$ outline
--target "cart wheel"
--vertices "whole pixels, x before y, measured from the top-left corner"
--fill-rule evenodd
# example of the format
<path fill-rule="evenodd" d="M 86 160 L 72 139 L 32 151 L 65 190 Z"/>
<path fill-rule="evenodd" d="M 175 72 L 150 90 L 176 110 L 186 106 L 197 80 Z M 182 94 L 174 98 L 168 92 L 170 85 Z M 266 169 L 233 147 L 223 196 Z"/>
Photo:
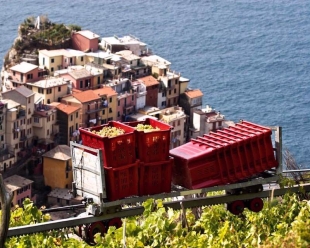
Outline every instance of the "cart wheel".
<path fill-rule="evenodd" d="M 253 198 L 255 199 L 251 199 L 249 202 L 248 208 L 252 211 L 254 212 L 258 212 L 262 210 L 263 208 L 263 204 L 264 206 L 263 200 L 260 198 Z"/>
<path fill-rule="evenodd" d="M 94 241 L 94 236 L 96 233 L 100 233 L 103 236 L 106 232 L 106 228 L 104 224 L 102 223 L 104 222 L 99 221 L 97 222 L 95 222 L 88 225 L 88 229 L 87 231 L 88 237 L 87 237 L 89 242 L 93 243 Z"/>
<path fill-rule="evenodd" d="M 122 226 L 122 222 L 121 218 L 113 218 L 114 219 L 110 219 L 108 222 L 108 227 L 113 226 L 117 227 L 115 228 L 120 228 Z"/>
<path fill-rule="evenodd" d="M 233 202 L 228 204 L 227 207 L 227 208 L 232 214 L 237 215 L 241 214 L 243 212 L 245 205 L 243 201 L 239 200 Z"/>

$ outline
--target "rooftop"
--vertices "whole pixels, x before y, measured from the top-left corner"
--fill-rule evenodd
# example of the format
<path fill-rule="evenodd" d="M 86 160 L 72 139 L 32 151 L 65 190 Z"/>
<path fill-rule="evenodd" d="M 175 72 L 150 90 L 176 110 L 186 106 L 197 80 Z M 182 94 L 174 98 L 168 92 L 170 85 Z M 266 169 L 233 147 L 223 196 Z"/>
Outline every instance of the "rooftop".
<path fill-rule="evenodd" d="M 108 86 L 103 86 L 105 87 L 93 90 L 93 92 L 99 96 L 100 94 L 100 96 L 107 95 L 108 97 L 111 96 L 118 95 L 116 91 L 112 88 Z"/>
<path fill-rule="evenodd" d="M 185 94 L 190 98 L 202 97 L 203 96 L 203 92 L 202 94 L 201 90 L 197 89 L 193 90 L 191 90 L 185 91 Z"/>
<path fill-rule="evenodd" d="M 68 74 L 72 76 L 75 79 L 79 79 L 88 77 L 93 76 L 92 73 L 84 68 L 77 70 L 72 70 L 68 71 Z"/>
<path fill-rule="evenodd" d="M 69 105 L 62 103 L 58 103 L 60 104 L 57 104 L 56 108 L 61 111 L 69 115 L 70 114 L 74 113 L 75 112 L 81 108 L 75 106 Z"/>
<path fill-rule="evenodd" d="M 96 34 L 89 30 L 82 30 L 77 32 L 75 32 L 89 39 L 93 39 L 101 37 L 100 36 Z"/>
<path fill-rule="evenodd" d="M 52 158 L 54 159 L 66 161 L 71 159 L 71 154 L 70 147 L 66 145 L 59 145 L 57 146 L 51 150 L 47 152 L 42 155 L 44 157 Z"/>
<path fill-rule="evenodd" d="M 22 73 L 26 73 L 35 69 L 39 67 L 38 66 L 30 63 L 25 62 L 21 62 L 21 63 L 14 66 L 10 68 L 11 70 L 16 71 Z"/>
<path fill-rule="evenodd" d="M 147 77 L 143 77 L 138 79 L 139 81 L 143 81 L 143 82 L 147 87 L 155 85 L 158 85 L 159 83 L 156 78 L 155 78 L 152 76 L 145 76 Z"/>
<path fill-rule="evenodd" d="M 172 63 L 167 60 L 157 55 L 149 55 L 151 56 L 146 56 L 141 58 L 142 61 L 146 64 L 150 66 L 154 66 L 154 65 L 165 68 L 169 67 L 171 64 Z"/>
<path fill-rule="evenodd" d="M 132 51 L 128 50 L 122 50 L 124 51 L 117 52 L 114 54 L 119 55 L 128 61 L 131 61 L 140 59 L 140 57 L 132 53 Z"/>
<path fill-rule="evenodd" d="M 23 177 L 16 175 L 14 175 L 9 177 L 5 179 L 4 178 L 4 183 L 6 186 L 11 192 L 21 188 L 30 184 L 34 182 L 33 181 Z"/>
<path fill-rule="evenodd" d="M 16 88 L 15 87 L 15 91 L 24 96 L 25 97 L 29 97 L 35 94 L 34 92 L 23 85 L 20 86 Z"/>
<path fill-rule="evenodd" d="M 92 101 L 100 100 L 101 98 L 96 94 L 95 94 L 93 90 L 89 90 L 85 91 L 76 93 L 73 93 L 73 97 L 80 101 L 82 103 L 84 103 Z"/>
<path fill-rule="evenodd" d="M 69 80 L 63 78 L 59 78 L 53 77 L 51 78 L 47 78 L 43 80 L 38 81 L 33 83 L 27 83 L 27 85 L 36 86 L 36 87 L 45 88 L 50 88 L 59 86 L 68 84 L 69 82 Z"/>

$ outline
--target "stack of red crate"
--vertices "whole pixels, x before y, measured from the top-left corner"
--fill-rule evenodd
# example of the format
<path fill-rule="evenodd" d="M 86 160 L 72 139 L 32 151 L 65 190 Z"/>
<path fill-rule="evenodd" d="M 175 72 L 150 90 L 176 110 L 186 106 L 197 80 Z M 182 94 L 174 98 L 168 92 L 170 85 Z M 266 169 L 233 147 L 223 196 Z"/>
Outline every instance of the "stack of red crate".
<path fill-rule="evenodd" d="M 237 182 L 251 177 L 264 171 L 278 166 L 272 145 L 271 137 L 272 133 L 270 129 L 250 122 L 243 121 L 233 126 L 198 137 L 190 142 L 176 148 L 170 150 L 170 154 L 175 160 L 172 173 L 172 179 L 173 183 L 190 189 L 194 189 L 207 187 Z"/>
<path fill-rule="evenodd" d="M 171 191 L 171 175 L 173 162 L 173 158 L 169 157 L 170 136 L 172 127 L 169 125 L 151 118 L 148 118 L 143 121 L 127 122 L 126 125 L 136 128 L 138 124 L 151 125 L 156 130 L 147 132 L 135 130 L 136 140 L 136 147 L 137 157 L 140 161 L 139 172 L 139 195 L 149 195 L 162 193 Z"/>
<path fill-rule="evenodd" d="M 79 129 L 83 145 L 102 150 L 103 158 L 103 163 L 105 171 L 105 176 L 107 191 L 107 198 L 111 201 L 120 199 L 134 195 L 138 195 L 139 178 L 138 174 L 139 166 L 139 161 L 136 156 L 135 145 L 135 129 L 122 123 L 114 121 L 111 121 L 106 124 L 99 126 L 88 128 L 81 128 Z M 94 131 L 98 131 L 107 126 L 123 129 L 126 133 L 112 138 L 104 137 L 91 132 Z"/>

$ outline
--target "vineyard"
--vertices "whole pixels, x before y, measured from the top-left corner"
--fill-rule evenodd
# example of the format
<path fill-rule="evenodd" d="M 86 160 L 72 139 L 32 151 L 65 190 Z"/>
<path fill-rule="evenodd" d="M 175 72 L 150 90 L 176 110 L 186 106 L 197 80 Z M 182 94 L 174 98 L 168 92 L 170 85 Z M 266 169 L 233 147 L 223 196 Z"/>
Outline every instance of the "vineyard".
<path fill-rule="evenodd" d="M 295 194 L 287 194 L 279 198 L 265 200 L 264 209 L 257 214 L 246 209 L 239 217 L 228 212 L 225 205 L 202 207 L 201 217 L 197 219 L 194 211 L 190 209 L 178 211 L 164 208 L 162 200 L 155 201 L 150 199 L 143 203 L 145 211 L 142 216 L 129 217 L 123 220 L 123 228 L 110 227 L 105 236 L 96 235 L 94 247 L 310 247 L 310 201 Z M 60 230 L 8 238 L 6 242 L 6 247 L 93 247 L 76 237 L 71 229 Z M 29 199 L 25 199 L 23 208 L 17 207 L 11 214 L 10 227 L 48 221 L 50 216 L 39 211 Z"/>

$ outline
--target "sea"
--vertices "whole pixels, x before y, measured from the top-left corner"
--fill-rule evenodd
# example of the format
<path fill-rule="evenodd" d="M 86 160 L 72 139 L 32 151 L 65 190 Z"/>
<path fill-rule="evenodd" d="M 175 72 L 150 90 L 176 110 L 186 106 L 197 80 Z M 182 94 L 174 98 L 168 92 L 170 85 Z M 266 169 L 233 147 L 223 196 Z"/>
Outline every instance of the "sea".
<path fill-rule="evenodd" d="M 310 0 L 304 0 L 171 0 L 126 0 L 83 1 L 37 0 L 0 0 L 0 58 L 3 58 L 17 36 L 18 25 L 30 16 L 46 15 L 52 22 L 80 25 L 84 29 L 89 29 L 102 37 L 132 35 L 136 36 L 158 55 L 170 61 L 172 70 L 180 72 L 182 76 L 190 79 L 190 88 L 199 88 L 204 94 L 203 105 L 209 105 L 224 114 L 227 119 L 237 122 L 242 119 L 263 125 L 282 127 L 283 148 L 289 151 L 298 165 L 304 168 L 310 168 L 310 104 L 310 55 Z"/>

